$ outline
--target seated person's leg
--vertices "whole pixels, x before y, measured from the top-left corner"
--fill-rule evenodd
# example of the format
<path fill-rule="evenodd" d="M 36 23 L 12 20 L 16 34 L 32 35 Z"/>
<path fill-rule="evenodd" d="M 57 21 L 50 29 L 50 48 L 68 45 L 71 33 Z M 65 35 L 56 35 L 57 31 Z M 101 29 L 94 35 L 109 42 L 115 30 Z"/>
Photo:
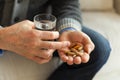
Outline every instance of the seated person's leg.
<path fill-rule="evenodd" d="M 79 65 L 74 65 L 70 66 L 65 63 L 64 63 L 56 69 L 53 73 L 48 79 L 49 80 L 92 80 L 92 79 L 99 70 L 106 62 L 109 56 L 111 50 L 108 40 L 105 39 L 107 38 L 105 38 L 100 34 L 88 28 L 84 27 L 83 27 L 82 31 L 86 33 L 88 36 L 89 34 L 89 36 L 94 43 L 95 44 L 95 48 L 93 52 L 90 55 L 90 59 L 88 63 L 83 63 Z"/>

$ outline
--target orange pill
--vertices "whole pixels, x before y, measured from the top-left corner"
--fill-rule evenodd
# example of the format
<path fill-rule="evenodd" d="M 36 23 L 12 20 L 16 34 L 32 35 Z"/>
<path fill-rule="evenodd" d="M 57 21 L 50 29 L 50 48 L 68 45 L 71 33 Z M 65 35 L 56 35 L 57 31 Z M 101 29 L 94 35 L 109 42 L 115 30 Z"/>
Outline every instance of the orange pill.
<path fill-rule="evenodd" d="M 81 48 L 79 47 L 81 46 L 77 45 L 72 48 L 76 49 Z"/>
<path fill-rule="evenodd" d="M 76 54 L 73 52 L 69 51 L 65 53 L 68 55 L 74 56 Z"/>

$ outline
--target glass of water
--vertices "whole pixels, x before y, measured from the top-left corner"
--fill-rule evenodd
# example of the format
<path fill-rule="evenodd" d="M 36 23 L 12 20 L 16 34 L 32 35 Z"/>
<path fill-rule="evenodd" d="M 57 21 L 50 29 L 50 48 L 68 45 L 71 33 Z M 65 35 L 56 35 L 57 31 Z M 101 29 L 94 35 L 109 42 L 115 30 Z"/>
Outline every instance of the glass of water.
<path fill-rule="evenodd" d="M 56 29 L 56 20 L 57 20 L 55 16 L 51 14 L 39 14 L 35 16 L 34 17 L 34 21 L 36 29 L 46 31 L 55 31 Z"/>

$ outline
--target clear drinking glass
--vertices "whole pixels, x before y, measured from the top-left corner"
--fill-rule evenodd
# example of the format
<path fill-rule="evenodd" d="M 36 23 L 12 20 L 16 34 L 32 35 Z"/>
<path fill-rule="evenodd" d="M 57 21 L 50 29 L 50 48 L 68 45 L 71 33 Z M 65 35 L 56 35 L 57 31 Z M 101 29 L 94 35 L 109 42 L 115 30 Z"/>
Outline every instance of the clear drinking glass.
<path fill-rule="evenodd" d="M 46 31 L 54 31 L 56 28 L 56 17 L 54 15 L 50 14 L 39 14 L 35 16 L 34 17 L 34 21 L 36 29 Z"/>

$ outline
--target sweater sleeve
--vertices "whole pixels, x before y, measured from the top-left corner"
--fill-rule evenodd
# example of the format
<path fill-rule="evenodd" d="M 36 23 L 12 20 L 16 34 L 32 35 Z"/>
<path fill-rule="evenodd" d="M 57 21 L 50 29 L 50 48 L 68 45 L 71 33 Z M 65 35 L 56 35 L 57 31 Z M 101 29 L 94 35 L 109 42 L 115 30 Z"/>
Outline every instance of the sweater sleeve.
<path fill-rule="evenodd" d="M 81 26 L 82 22 L 81 15 L 79 0 L 50 0 L 50 1 L 52 5 L 52 14 L 56 16 L 57 18 L 57 23 L 56 24 L 58 32 L 59 31 L 64 30 L 62 29 L 68 28 L 76 30 L 81 30 Z M 67 30 L 69 29 L 65 29 Z"/>

